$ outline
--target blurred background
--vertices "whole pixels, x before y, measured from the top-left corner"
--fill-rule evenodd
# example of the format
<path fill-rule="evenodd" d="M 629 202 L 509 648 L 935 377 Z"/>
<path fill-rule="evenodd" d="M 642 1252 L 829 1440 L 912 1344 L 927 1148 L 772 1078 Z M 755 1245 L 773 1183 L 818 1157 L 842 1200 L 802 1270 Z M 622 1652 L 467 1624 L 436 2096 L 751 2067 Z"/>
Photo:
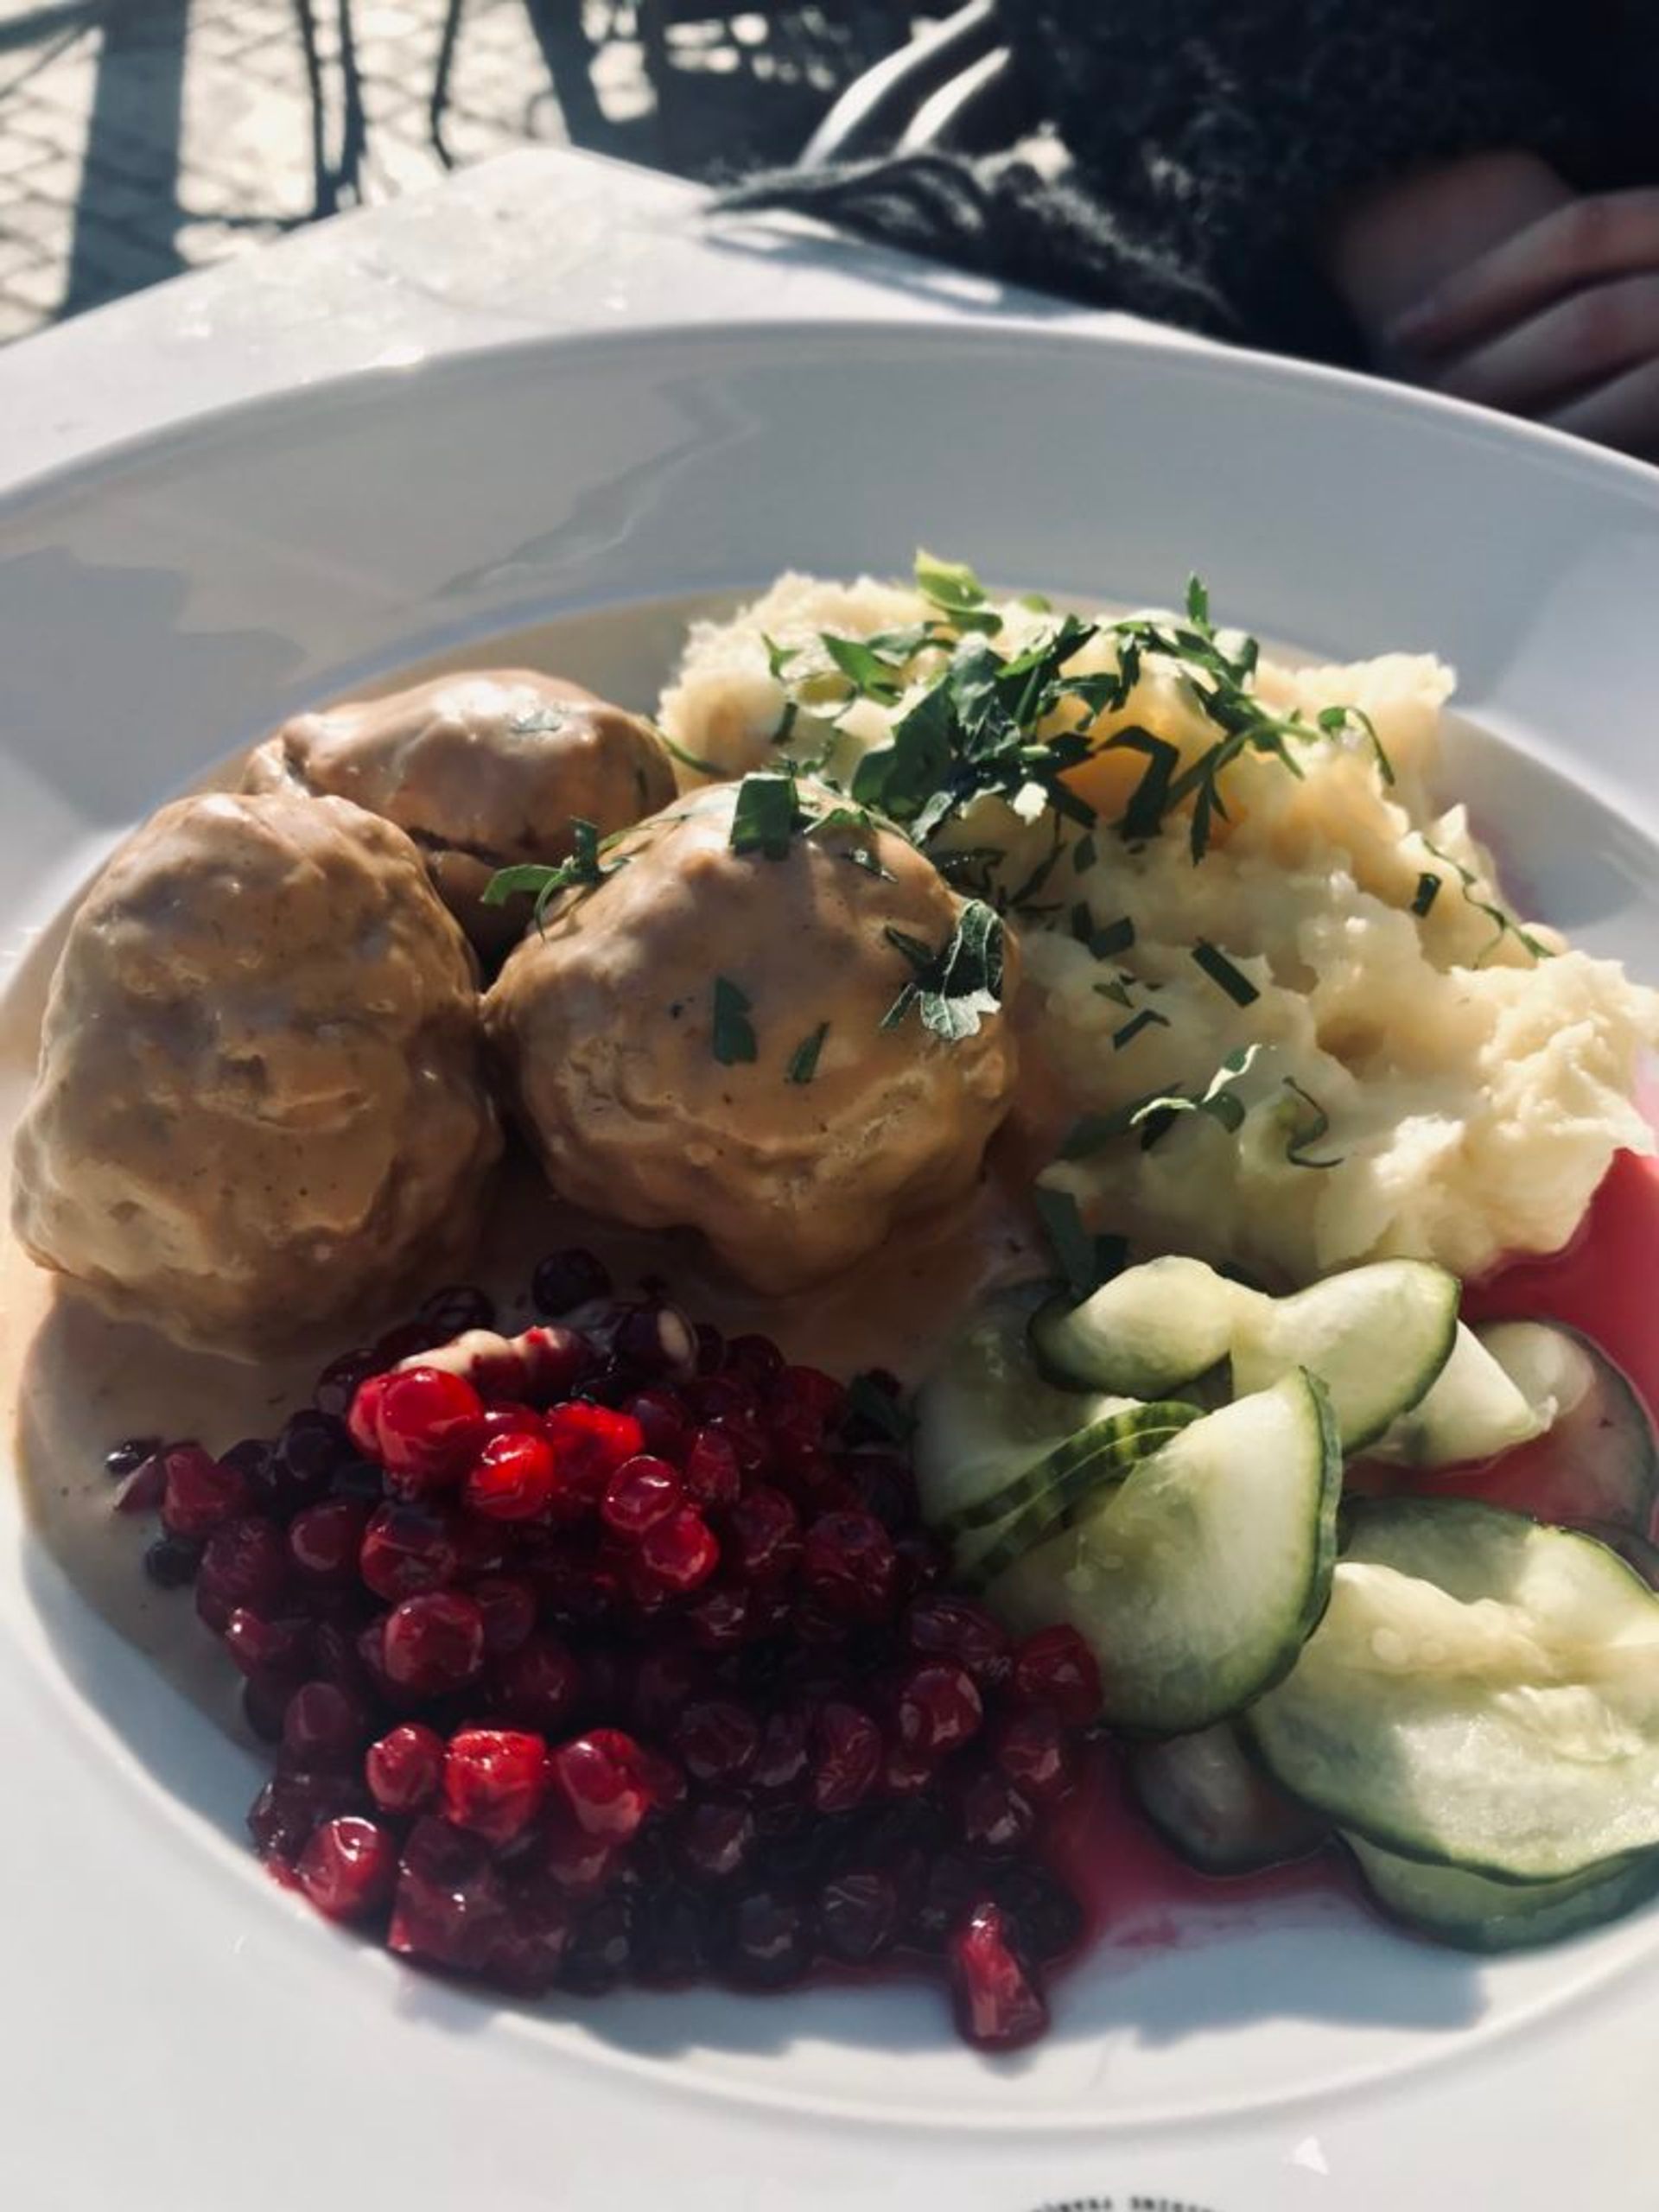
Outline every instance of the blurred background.
<path fill-rule="evenodd" d="M 571 144 L 698 178 L 722 181 L 797 154 L 839 90 L 931 18 L 894 0 L 845 0 L 720 15 L 690 0 L 0 0 L 0 342 L 349 207 L 421 188 L 457 167 L 527 143 Z"/>

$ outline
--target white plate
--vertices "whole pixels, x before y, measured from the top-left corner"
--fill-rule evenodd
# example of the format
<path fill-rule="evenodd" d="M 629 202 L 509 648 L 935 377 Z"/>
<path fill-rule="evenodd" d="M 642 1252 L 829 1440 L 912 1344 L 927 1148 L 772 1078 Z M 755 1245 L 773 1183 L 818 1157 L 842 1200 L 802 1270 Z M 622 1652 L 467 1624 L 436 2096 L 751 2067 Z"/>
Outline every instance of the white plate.
<path fill-rule="evenodd" d="M 1200 566 L 1224 615 L 1338 658 L 1403 645 L 1446 652 L 1464 679 L 1452 767 L 1533 907 L 1659 980 L 1659 755 L 1655 754 L 1659 475 L 1563 441 L 1358 381 L 1244 356 L 967 326 L 656 334 L 507 353 L 237 411 L 40 486 L 0 511 L 0 874 L 6 973 L 111 835 L 207 764 L 321 694 L 563 614 L 759 585 L 779 567 L 904 569 L 918 538 L 1011 582 L 1112 600 L 1169 599 Z M 1659 1916 L 1540 1956 L 1483 1965 L 1391 1936 L 1332 1904 L 1218 1915 L 1206 1940 L 1098 1954 L 1059 1989 L 1052 2037 L 1027 2059 L 991 2064 L 954 2044 L 933 1992 L 870 1989 L 746 2000 L 696 1993 L 521 2013 L 413 1976 L 323 1926 L 266 1881 L 239 1841 L 251 1768 L 90 1615 L 28 1537 L 10 1484 L 0 1488 L 0 2201 L 21 2212 L 457 2207 L 935 2207 L 1018 2212 L 1065 2202 L 1228 2212 L 1394 2212 L 1400 2205 L 1652 2212 L 1659 2183 L 1641 2161 L 1659 1996 Z M 658 674 L 605 624 L 580 675 L 647 704 Z"/>

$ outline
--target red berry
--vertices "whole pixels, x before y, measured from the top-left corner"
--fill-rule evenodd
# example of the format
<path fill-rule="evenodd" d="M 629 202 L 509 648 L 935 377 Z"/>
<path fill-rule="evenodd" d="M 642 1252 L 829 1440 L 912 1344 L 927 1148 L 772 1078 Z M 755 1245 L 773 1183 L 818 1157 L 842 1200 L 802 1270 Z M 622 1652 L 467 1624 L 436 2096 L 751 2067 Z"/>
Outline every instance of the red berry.
<path fill-rule="evenodd" d="M 496 1660 L 492 1669 L 493 1703 L 505 1719 L 551 1735 L 568 1721 L 581 1699 L 583 1687 L 581 1669 L 567 1647 L 554 1635 L 544 1631 L 534 1633 L 518 1649 Z"/>
<path fill-rule="evenodd" d="M 838 1511 L 820 1515 L 806 1532 L 801 1563 L 801 1578 L 810 1593 L 833 1614 L 862 1621 L 880 1620 L 889 1611 L 894 1593 L 896 1560 L 889 1532 L 871 1515 L 854 1511 Z"/>
<path fill-rule="evenodd" d="M 1068 1725 L 1083 1726 L 1098 1718 L 1103 1694 L 1099 1669 L 1091 1649 L 1076 1629 L 1064 1624 L 1039 1630 L 1020 1641 L 1014 1653 L 1014 1687 L 1016 1696 L 1029 1703 L 1051 1705 Z"/>
<path fill-rule="evenodd" d="M 712 1883 L 727 1881 L 741 1871 L 753 1853 L 756 1832 L 753 1815 L 740 1799 L 709 1798 L 691 1808 L 680 1827 L 678 1850 L 690 1872 Z"/>
<path fill-rule="evenodd" d="M 297 1770 L 310 1770 L 355 1764 L 370 1729 L 367 1716 L 359 1702 L 334 1683 L 310 1681 L 296 1690 L 286 1707 L 283 1725 L 283 1748 L 285 1763 Z"/>
<path fill-rule="evenodd" d="M 829 1700 L 818 1707 L 813 1718 L 810 1795 L 816 1811 L 824 1815 L 849 1811 L 868 1796 L 881 1771 L 884 1748 L 880 1731 L 874 1720 L 856 1707 L 840 1700 Z"/>
<path fill-rule="evenodd" d="M 443 1740 L 435 1731 L 420 1724 L 406 1723 L 393 1729 L 369 1747 L 365 1761 L 365 1775 L 371 1795 L 381 1809 L 398 1815 L 421 1812 L 435 1800 L 442 1779 L 445 1753 Z"/>
<path fill-rule="evenodd" d="M 673 1737 L 675 1751 L 693 1781 L 702 1785 L 730 1785 L 742 1781 L 753 1765 L 760 1743 L 760 1726 L 749 1707 L 732 1699 L 704 1699 L 689 1703 L 681 1713 Z"/>
<path fill-rule="evenodd" d="M 958 2026 L 966 2039 L 984 2048 L 1006 2049 L 1030 2041 L 1046 2029 L 1049 2015 L 1043 1995 L 1016 1958 L 1005 1916 L 995 1904 L 982 1902 L 974 1908 L 965 1925 L 950 1940 L 948 1950 Z"/>
<path fill-rule="evenodd" d="M 772 1340 L 755 1332 L 734 1336 L 727 1344 L 722 1373 L 747 1381 L 757 1391 L 768 1391 L 785 1368 L 782 1352 Z"/>
<path fill-rule="evenodd" d="M 888 1947 L 896 1933 L 899 1916 L 899 1898 L 897 1885 L 890 1876 L 880 1871 L 854 1869 L 836 1875 L 823 1887 L 818 1897 L 817 1919 L 826 1949 L 849 1964 L 863 1964 Z"/>
<path fill-rule="evenodd" d="M 386 1944 L 392 1951 L 459 1970 L 476 1972 L 485 1966 L 506 1924 L 507 1909 L 499 1878 L 480 1841 L 456 1830 L 441 1820 L 429 1816 L 419 1821 L 406 1842 L 398 1869 Z"/>
<path fill-rule="evenodd" d="M 234 1611 L 245 1607 L 269 1618 L 278 1611 L 289 1581 L 289 1560 L 283 1535 L 274 1522 L 259 1516 L 244 1516 L 221 1524 L 210 1536 L 203 1550 L 197 1577 L 196 1609 L 207 1625 L 222 1632 Z"/>
<path fill-rule="evenodd" d="M 384 1903 L 391 1892 L 396 1865 L 393 1846 L 385 1831 L 372 1821 L 352 1815 L 334 1818 L 315 1831 L 301 1853 L 296 1869 L 298 1881 L 312 1905 L 332 1919 L 348 1921 L 363 1917 Z"/>
<path fill-rule="evenodd" d="M 389 1681 L 398 1690 L 415 1695 L 436 1696 L 464 1687 L 480 1672 L 485 1651 L 483 1618 L 479 1608 L 467 1598 L 448 1591 L 406 1598 L 385 1618 L 380 1660 Z"/>
<path fill-rule="evenodd" d="M 486 1404 L 482 1417 L 483 1432 L 486 1440 L 503 1435 L 521 1434 L 541 1436 L 544 1433 L 542 1414 L 535 1408 L 517 1402 L 507 1401 Z"/>
<path fill-rule="evenodd" d="M 640 1424 L 630 1415 L 606 1407 L 579 1401 L 554 1406 L 545 1416 L 546 1433 L 553 1451 L 561 1491 L 585 1505 L 596 1505 L 610 1477 L 625 1461 L 640 1454 L 645 1442 Z"/>
<path fill-rule="evenodd" d="M 657 1385 L 637 1393 L 627 1400 L 623 1410 L 639 1424 L 646 1452 L 678 1466 L 683 1463 L 692 1442 L 692 1433 L 685 1405 L 677 1391 L 668 1385 Z"/>
<path fill-rule="evenodd" d="M 508 1904 L 508 1917 L 492 1939 L 482 1967 L 489 1980 L 522 1996 L 540 1996 L 553 1986 L 568 1946 L 571 1925 L 570 1904 L 556 1887 L 544 1879 L 515 1890 Z"/>
<path fill-rule="evenodd" d="M 454 1522 L 448 1514 L 410 1504 L 390 1503 L 378 1508 L 366 1525 L 359 1548 L 359 1570 L 363 1581 L 374 1594 L 392 1602 L 442 1589 L 455 1578 L 459 1566 Z"/>
<path fill-rule="evenodd" d="M 536 1519 L 554 1505 L 562 1484 L 552 1447 L 544 1436 L 518 1432 L 495 1436 L 488 1442 L 466 1478 L 464 1501 L 470 1510 L 493 1520 L 516 1522 Z"/>
<path fill-rule="evenodd" d="M 792 1503 L 782 1491 L 767 1484 L 756 1484 L 729 1510 L 724 1522 L 732 1567 L 745 1580 L 765 1583 L 787 1578 L 800 1562 L 802 1549 L 798 1516 Z"/>
<path fill-rule="evenodd" d="M 1007 1679 L 1011 1668 L 1009 1637 L 999 1621 L 984 1607 L 969 1599 L 949 1595 L 930 1595 L 912 1600 L 904 1620 L 904 1635 L 911 1649 L 923 1656 L 950 1658 L 964 1667 L 982 1690 L 998 1687 Z"/>
<path fill-rule="evenodd" d="M 1051 1707 L 1031 1706 L 1002 1715 L 992 1732 L 990 1749 L 995 1764 L 1021 1793 L 1040 1804 L 1065 1794 L 1075 1776 L 1075 1762 L 1067 1733 L 1057 1713 Z"/>
<path fill-rule="evenodd" d="M 486 1576 L 472 1584 L 468 1593 L 483 1615 L 486 1650 L 494 1657 L 521 1649 L 534 1630 L 537 1606 L 534 1592 L 525 1581 L 502 1576 Z"/>
<path fill-rule="evenodd" d="M 468 1729 L 459 1732 L 450 1739 L 443 1766 L 442 1808 L 449 1821 L 498 1846 L 511 1842 L 528 1827 L 538 1813 L 547 1784 L 546 1747 L 540 1735 L 512 1730 Z"/>
<path fill-rule="evenodd" d="M 804 1446 L 817 1446 L 840 1418 L 846 1402 L 845 1388 L 828 1375 L 808 1366 L 785 1366 L 777 1376 L 768 1394 L 766 1419 L 774 1436 Z"/>
<path fill-rule="evenodd" d="M 983 1716 L 983 1706 L 971 1675 L 962 1667 L 949 1661 L 929 1659 L 914 1665 L 902 1681 L 895 1703 L 899 1740 L 905 1751 L 924 1760 L 938 1760 L 961 1747 L 977 1732 Z"/>
<path fill-rule="evenodd" d="M 291 1682 L 305 1669 L 311 1643 L 311 1624 L 302 1620 L 270 1620 L 247 1608 L 234 1609 L 223 1631 L 224 1645 L 235 1664 L 246 1676 L 264 1675 L 286 1678 Z"/>
<path fill-rule="evenodd" d="M 961 1788 L 958 1801 L 963 1837 L 969 1847 L 997 1856 L 1018 1850 L 1030 1840 L 1037 1822 L 1032 1803 L 1001 1771 L 988 1770 L 971 1776 Z"/>
<path fill-rule="evenodd" d="M 649 1527 L 640 1541 L 639 1557 L 641 1568 L 650 1580 L 672 1593 L 684 1593 L 701 1586 L 714 1572 L 721 1558 L 718 1543 L 701 1516 L 690 1507 L 679 1507 Z"/>
<path fill-rule="evenodd" d="M 435 1366 L 418 1366 L 399 1370 L 385 1379 L 375 1416 L 379 1459 L 391 1484 L 409 1497 L 448 1487 L 459 1481 L 477 1453 L 482 1437 L 482 1404 L 475 1388 L 462 1376 Z"/>
<path fill-rule="evenodd" d="M 550 1777 L 556 1796 L 584 1834 L 613 1846 L 627 1841 L 639 1828 L 651 1808 L 650 1795 L 638 1767 L 635 1745 L 618 1732 L 607 1730 L 573 1739 L 553 1751 L 549 1760 Z"/>
<path fill-rule="evenodd" d="M 804 1706 L 785 1706 L 769 1713 L 761 1726 L 759 1745 L 749 1778 L 755 1790 L 772 1796 L 793 1792 L 807 1776 L 810 1764 L 809 1746 L 811 1715 Z"/>
<path fill-rule="evenodd" d="M 354 1391 L 346 1417 L 347 1433 L 353 1446 L 362 1457 L 378 1465 L 381 1452 L 378 1418 L 391 1376 L 382 1370 L 377 1353 L 371 1351 L 346 1356 L 352 1359 L 364 1358 L 370 1363 L 369 1370 Z M 333 1368 L 325 1371 L 325 1382 L 335 1373 Z"/>
<path fill-rule="evenodd" d="M 738 1498 L 742 1484 L 737 1451 L 729 1435 L 719 1427 L 702 1427 L 693 1433 L 684 1455 L 683 1478 L 687 1497 L 700 1507 L 731 1506 Z"/>
<path fill-rule="evenodd" d="M 247 1481 L 239 1469 L 216 1460 L 197 1444 L 182 1444 L 170 1447 L 164 1454 L 165 1485 L 161 1509 L 162 1523 L 170 1535 L 187 1538 L 205 1538 L 219 1527 L 246 1511 L 249 1501 Z"/>
<path fill-rule="evenodd" d="M 634 1541 L 679 1505 L 682 1491 L 680 1478 L 667 1462 L 649 1455 L 640 1455 L 624 1462 L 609 1478 L 600 1507 L 600 1515 L 608 1529 L 626 1541 Z"/>
<path fill-rule="evenodd" d="M 317 1580 L 333 1582 L 347 1581 L 357 1570 L 359 1552 L 370 1511 L 365 1502 L 351 1497 L 334 1497 L 303 1509 L 289 1525 L 287 1541 L 289 1554 L 302 1573 Z"/>

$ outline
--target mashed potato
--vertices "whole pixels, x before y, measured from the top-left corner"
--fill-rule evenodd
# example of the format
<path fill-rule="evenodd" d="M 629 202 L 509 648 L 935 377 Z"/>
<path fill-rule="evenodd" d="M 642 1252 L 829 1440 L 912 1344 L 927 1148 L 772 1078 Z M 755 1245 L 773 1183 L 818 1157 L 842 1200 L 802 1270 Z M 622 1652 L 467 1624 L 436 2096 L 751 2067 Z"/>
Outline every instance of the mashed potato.
<path fill-rule="evenodd" d="M 1292 1281 L 1384 1253 L 1430 1256 L 1471 1277 L 1510 1253 L 1552 1250 L 1568 1240 L 1616 1149 L 1652 1150 L 1655 1139 L 1632 1101 L 1641 1050 L 1659 1039 L 1659 997 L 1511 912 L 1461 809 L 1430 801 L 1450 672 L 1428 658 L 1392 655 L 1356 666 L 1294 669 L 1263 661 L 1255 689 L 1279 713 L 1355 706 L 1368 715 L 1395 776 L 1389 785 L 1357 725 L 1295 743 L 1300 779 L 1274 756 L 1246 752 L 1224 772 L 1226 814 L 1195 863 L 1186 809 L 1137 845 L 1112 830 L 1147 762 L 1124 749 L 1087 761 L 1067 779 L 1100 810 L 1101 831 L 1050 872 L 1044 914 L 1022 916 L 1026 973 L 1016 1020 L 1059 1092 L 1056 1130 L 1089 1116 L 1098 1141 L 1047 1170 L 1044 1180 L 1072 1192 L 1092 1225 L 1128 1229 L 1147 1246 L 1227 1258 Z M 864 581 L 844 586 L 790 575 L 729 624 L 697 626 L 660 713 L 679 747 L 734 775 L 784 751 L 846 771 L 862 749 L 886 741 L 899 709 L 865 698 L 830 720 L 842 688 L 826 667 L 819 632 L 862 638 L 918 622 L 931 611 L 915 590 Z M 1134 724 L 1178 748 L 1184 767 L 1217 737 L 1178 666 L 1151 659 L 1125 705 L 1099 718 L 1096 736 Z M 1052 817 L 1027 823 L 998 799 L 977 799 L 945 842 L 996 847 L 1004 890 L 1028 877 L 1049 851 Z M 1052 631 L 1056 617 L 1025 606 L 999 606 L 1005 652 Z M 1209 1093 L 1233 1103 L 1122 1126 L 1141 1102 Z M 1103 635 L 1083 647 L 1070 670 L 1112 669 L 1116 645 Z M 944 654 L 925 652 L 909 669 L 906 701 L 944 665 Z M 1075 708 L 1053 716 L 1046 736 L 1081 719 Z M 783 655 L 796 708 L 773 671 Z"/>

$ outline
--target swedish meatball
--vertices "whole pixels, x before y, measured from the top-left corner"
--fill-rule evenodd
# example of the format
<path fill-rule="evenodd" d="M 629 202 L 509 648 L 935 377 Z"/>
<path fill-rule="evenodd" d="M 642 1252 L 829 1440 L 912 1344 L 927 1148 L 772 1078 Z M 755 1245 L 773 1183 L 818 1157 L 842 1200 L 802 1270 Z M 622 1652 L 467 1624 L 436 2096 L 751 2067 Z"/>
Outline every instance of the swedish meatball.
<path fill-rule="evenodd" d="M 514 930 L 499 910 L 483 906 L 480 896 L 496 868 L 520 862 L 558 862 L 572 851 L 572 821 L 585 817 L 606 835 L 656 811 L 672 797 L 676 784 L 670 756 L 650 725 L 564 680 L 528 671 L 451 674 L 380 698 L 343 704 L 293 719 L 251 757 L 243 783 L 247 791 L 287 789 L 343 797 L 404 828 L 420 846 L 435 887 L 478 950 L 488 957 L 510 945 Z"/>
<path fill-rule="evenodd" d="M 897 1220 L 963 1192 L 1011 1099 L 1016 1052 L 1009 1022 L 987 997 L 973 1032 L 952 1041 L 925 1025 L 918 1002 L 883 1026 L 916 969 L 891 933 L 938 951 L 951 940 L 964 907 L 931 865 L 897 831 L 849 824 L 791 836 L 780 857 L 731 849 L 737 786 L 726 783 L 679 800 L 616 849 L 617 867 L 595 887 L 566 893 L 511 957 L 486 1001 L 486 1031 L 555 1191 L 586 1207 L 642 1227 L 690 1224 L 747 1281 L 770 1293 L 795 1289 L 848 1267 L 880 1243 Z M 803 804 L 821 818 L 836 808 L 835 794 L 803 784 Z M 1012 991 L 1014 946 L 1008 942 L 1004 989 Z"/>
<path fill-rule="evenodd" d="M 50 991 L 37 1081 L 14 1145 L 13 1219 L 20 1241 L 39 1262 L 74 1280 L 108 1308 L 204 1347 L 252 1356 L 349 1319 L 356 1325 L 430 1272 L 454 1267 L 477 1225 L 484 1182 L 501 1148 L 497 1119 L 481 1075 L 474 961 L 404 832 L 340 799 L 211 794 L 165 807 L 111 860 L 73 918 Z"/>

